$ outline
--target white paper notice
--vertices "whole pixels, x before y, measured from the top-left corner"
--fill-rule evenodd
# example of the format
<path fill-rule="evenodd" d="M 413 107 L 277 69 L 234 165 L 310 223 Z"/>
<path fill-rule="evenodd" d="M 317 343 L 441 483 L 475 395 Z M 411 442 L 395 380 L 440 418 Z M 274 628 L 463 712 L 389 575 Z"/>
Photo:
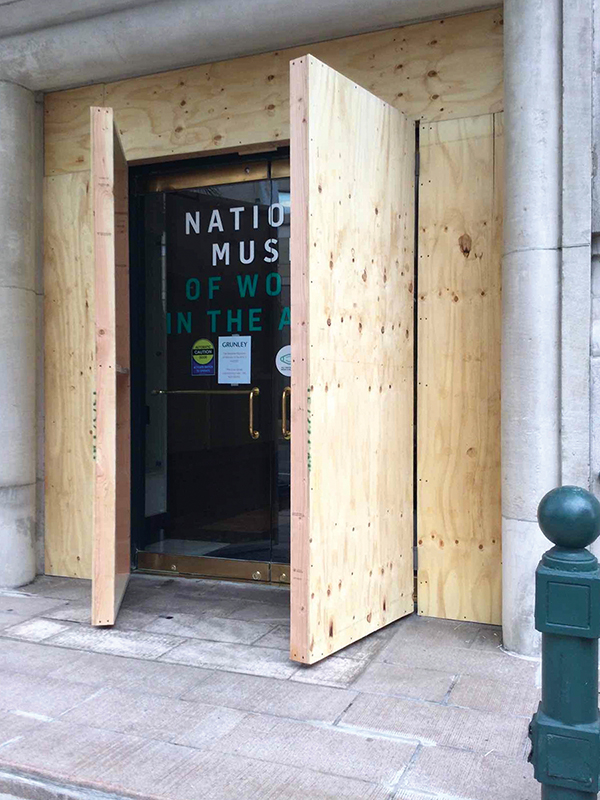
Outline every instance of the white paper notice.
<path fill-rule="evenodd" d="M 249 384 L 251 380 L 251 336 L 229 336 L 218 338 L 218 384 Z"/>

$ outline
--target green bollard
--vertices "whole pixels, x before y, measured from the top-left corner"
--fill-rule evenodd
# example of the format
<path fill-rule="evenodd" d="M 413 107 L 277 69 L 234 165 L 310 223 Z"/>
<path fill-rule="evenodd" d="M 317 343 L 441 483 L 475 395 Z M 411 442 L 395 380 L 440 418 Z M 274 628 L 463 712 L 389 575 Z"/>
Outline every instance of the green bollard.
<path fill-rule="evenodd" d="M 538 506 L 538 522 L 544 534 L 555 546 L 544 554 L 536 572 L 535 628 L 542 633 L 542 699 L 528 729 L 532 747 L 529 759 L 533 764 L 535 777 L 542 785 L 542 800 L 587 800 L 598 795 L 600 776 L 600 726 L 598 706 L 598 639 L 600 635 L 600 572 L 597 558 L 586 549 L 600 534 L 600 502 L 588 492 L 575 486 L 564 486 L 547 493 Z"/>

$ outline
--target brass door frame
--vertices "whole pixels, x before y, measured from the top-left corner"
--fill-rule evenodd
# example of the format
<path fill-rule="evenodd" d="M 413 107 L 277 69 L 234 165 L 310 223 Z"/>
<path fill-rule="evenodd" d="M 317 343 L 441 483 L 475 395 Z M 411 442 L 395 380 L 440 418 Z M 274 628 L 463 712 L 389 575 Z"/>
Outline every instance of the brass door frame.
<path fill-rule="evenodd" d="M 155 572 L 183 577 L 194 577 L 213 578 L 236 581 L 246 581 L 289 584 L 289 565 L 257 561 L 246 561 L 216 557 L 180 555 L 172 555 L 142 551 L 137 551 L 138 572 Z"/>
<path fill-rule="evenodd" d="M 270 562 L 250 561 L 205 556 L 173 555 L 136 550 L 137 571 L 166 574 L 194 578 L 215 578 L 221 580 L 262 582 L 266 583 L 289 584 L 290 565 Z M 235 164 L 210 164 L 183 172 L 164 173 L 148 176 L 142 185 L 144 192 L 161 192 L 220 185 L 243 183 L 252 181 L 290 177 L 290 159 L 286 158 L 269 160 L 263 157 L 256 160 Z M 250 392 L 224 391 L 222 393 L 245 394 Z M 173 392 L 154 390 L 158 394 L 168 394 Z"/>

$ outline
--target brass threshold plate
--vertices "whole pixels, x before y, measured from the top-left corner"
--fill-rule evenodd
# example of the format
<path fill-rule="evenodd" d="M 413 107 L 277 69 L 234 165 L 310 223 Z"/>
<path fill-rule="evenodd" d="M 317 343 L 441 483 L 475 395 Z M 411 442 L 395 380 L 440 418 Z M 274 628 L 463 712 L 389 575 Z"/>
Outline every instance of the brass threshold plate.
<path fill-rule="evenodd" d="M 173 555 L 137 551 L 137 571 L 159 572 L 165 574 L 176 575 L 181 577 L 208 578 L 224 580 L 285 584 L 289 584 L 289 565 L 275 564 L 268 562 L 237 560 L 233 559 L 191 556 Z"/>

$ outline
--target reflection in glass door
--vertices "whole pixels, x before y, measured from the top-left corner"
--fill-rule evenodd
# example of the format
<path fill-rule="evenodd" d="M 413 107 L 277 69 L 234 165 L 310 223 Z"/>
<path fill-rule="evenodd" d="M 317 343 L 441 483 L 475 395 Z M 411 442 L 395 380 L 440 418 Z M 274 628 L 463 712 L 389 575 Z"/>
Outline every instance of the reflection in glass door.
<path fill-rule="evenodd" d="M 287 581 L 290 546 L 290 352 L 289 173 L 285 162 L 264 162 L 224 172 L 227 182 L 206 185 L 206 176 L 180 175 L 143 193 L 143 276 L 145 352 L 145 523 L 137 544 L 137 567 L 201 575 Z"/>

